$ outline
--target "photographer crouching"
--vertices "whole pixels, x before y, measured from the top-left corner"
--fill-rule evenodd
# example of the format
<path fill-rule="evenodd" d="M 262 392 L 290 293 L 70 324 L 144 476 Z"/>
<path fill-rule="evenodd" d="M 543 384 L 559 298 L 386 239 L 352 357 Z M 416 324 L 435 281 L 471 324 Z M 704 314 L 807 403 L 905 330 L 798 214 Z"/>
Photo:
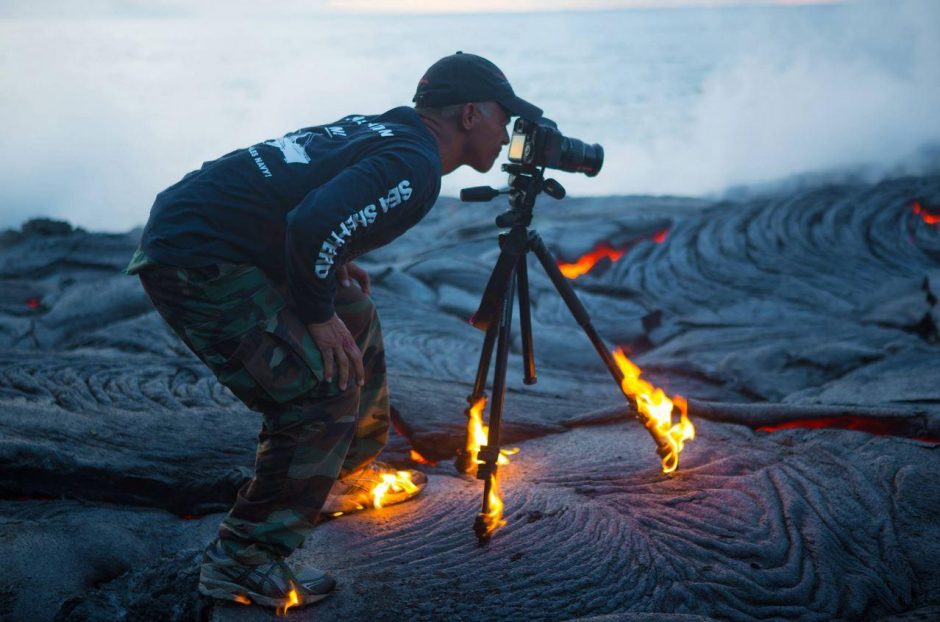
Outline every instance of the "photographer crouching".
<path fill-rule="evenodd" d="M 388 436 L 389 406 L 381 328 L 369 292 L 369 276 L 351 260 L 394 239 L 423 219 L 438 198 L 441 177 L 466 164 L 481 172 L 489 171 L 509 138 L 507 127 L 513 115 L 535 122 L 543 111 L 516 96 L 500 69 L 482 57 L 458 52 L 433 64 L 418 83 L 414 108 L 399 107 L 375 116 L 351 115 L 327 125 L 309 127 L 230 153 L 207 163 L 157 195 L 138 249 L 125 272 L 139 276 L 150 299 L 169 326 L 226 387 L 262 418 L 254 477 L 239 490 L 237 500 L 204 553 L 198 590 L 206 596 L 279 608 L 318 602 L 334 590 L 335 580 L 323 570 L 285 561 L 310 533 L 320 513 L 346 512 L 371 506 L 370 492 L 392 468 L 376 461 Z M 419 493 L 427 481 L 423 473 L 409 472 L 411 484 L 387 496 L 383 504 L 402 502 Z"/>

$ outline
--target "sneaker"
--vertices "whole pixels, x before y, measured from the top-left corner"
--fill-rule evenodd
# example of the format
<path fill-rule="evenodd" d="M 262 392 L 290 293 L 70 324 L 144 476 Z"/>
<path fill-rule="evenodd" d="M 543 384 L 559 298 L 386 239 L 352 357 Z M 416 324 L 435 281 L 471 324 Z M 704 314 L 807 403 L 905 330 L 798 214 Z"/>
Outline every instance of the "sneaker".
<path fill-rule="evenodd" d="M 244 565 L 228 556 L 218 538 L 206 548 L 200 573 L 199 592 L 205 596 L 247 604 L 253 603 L 286 611 L 289 607 L 309 605 L 326 598 L 335 587 L 335 580 L 328 574 L 315 568 L 296 563 L 289 565 L 282 559 L 259 565 Z"/>
<path fill-rule="evenodd" d="M 336 516 L 373 507 L 381 507 L 401 503 L 418 495 L 427 484 L 427 475 L 413 469 L 397 470 L 387 463 L 373 462 L 335 483 L 321 511 L 323 516 Z M 383 484 L 384 494 L 378 495 L 373 493 Z"/>

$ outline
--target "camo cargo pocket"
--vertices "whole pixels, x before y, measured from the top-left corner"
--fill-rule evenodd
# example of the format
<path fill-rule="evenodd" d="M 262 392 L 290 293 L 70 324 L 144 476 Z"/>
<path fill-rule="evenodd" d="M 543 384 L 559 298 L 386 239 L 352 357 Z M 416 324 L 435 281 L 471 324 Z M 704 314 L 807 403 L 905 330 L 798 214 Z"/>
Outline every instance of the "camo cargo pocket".
<path fill-rule="evenodd" d="M 329 391 L 329 385 L 322 385 L 323 371 L 322 357 L 305 327 L 295 314 L 286 308 L 244 336 L 231 358 L 239 360 L 250 376 L 274 402 L 285 403 L 311 392 Z"/>
<path fill-rule="evenodd" d="M 193 351 L 212 369 L 218 380 L 251 408 L 260 400 L 286 402 L 316 389 L 323 376 L 322 357 L 303 323 L 287 306 L 283 297 L 262 272 L 253 266 L 221 265 L 206 275 L 198 274 L 186 285 L 192 290 L 174 319 L 196 320 L 195 324 L 181 322 L 179 327 Z"/>

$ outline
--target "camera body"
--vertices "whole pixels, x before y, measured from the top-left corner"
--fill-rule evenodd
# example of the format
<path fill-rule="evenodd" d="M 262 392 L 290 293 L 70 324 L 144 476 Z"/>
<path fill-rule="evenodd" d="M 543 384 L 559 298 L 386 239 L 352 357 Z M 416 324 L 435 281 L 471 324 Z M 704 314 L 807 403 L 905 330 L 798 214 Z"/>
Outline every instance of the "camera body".
<path fill-rule="evenodd" d="M 589 177 L 597 175 L 603 165 L 604 153 L 603 148 L 598 144 L 589 145 L 577 139 L 564 136 L 553 123 L 545 119 L 540 123 L 518 118 L 515 123 L 509 147 L 508 159 L 529 168 L 546 167 L 574 173 L 582 173 Z"/>

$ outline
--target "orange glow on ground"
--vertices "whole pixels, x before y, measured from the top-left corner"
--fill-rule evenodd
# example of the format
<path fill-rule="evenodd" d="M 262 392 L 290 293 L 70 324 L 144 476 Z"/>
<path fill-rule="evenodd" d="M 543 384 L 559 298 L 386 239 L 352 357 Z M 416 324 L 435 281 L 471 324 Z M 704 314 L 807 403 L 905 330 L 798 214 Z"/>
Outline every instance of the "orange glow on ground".
<path fill-rule="evenodd" d="M 438 463 L 427 458 L 426 458 L 415 449 L 411 449 L 409 453 L 409 458 L 414 462 L 421 464 L 429 465 L 434 466 Z"/>

